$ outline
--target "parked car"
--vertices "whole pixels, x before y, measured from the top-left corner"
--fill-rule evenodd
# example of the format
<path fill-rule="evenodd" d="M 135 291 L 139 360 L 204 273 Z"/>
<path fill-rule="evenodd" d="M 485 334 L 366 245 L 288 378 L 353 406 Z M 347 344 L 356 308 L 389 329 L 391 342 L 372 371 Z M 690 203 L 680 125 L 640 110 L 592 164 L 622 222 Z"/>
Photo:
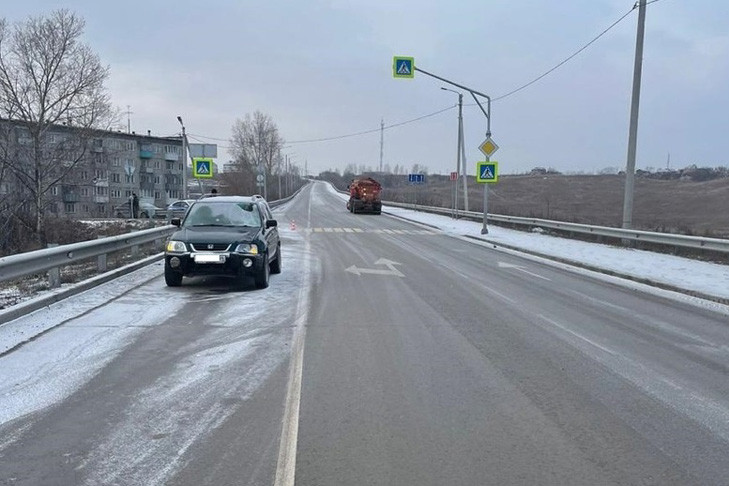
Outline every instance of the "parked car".
<path fill-rule="evenodd" d="M 269 284 L 269 274 L 281 273 L 281 245 L 276 222 L 265 202 L 252 197 L 230 196 L 220 196 L 197 200 L 191 206 L 183 221 L 174 217 L 171 222 L 180 228 L 167 242 L 165 254 L 165 280 L 167 285 L 173 287 L 181 285 L 184 277 L 203 275 L 228 276 L 236 278 L 253 277 L 258 288 L 266 288 Z"/>
<path fill-rule="evenodd" d="M 139 218 L 146 218 L 150 219 L 158 217 L 162 217 L 165 213 L 164 209 L 160 208 L 149 202 L 139 202 Z M 130 202 L 126 202 L 113 208 L 113 214 L 119 218 L 131 218 Z"/>
<path fill-rule="evenodd" d="M 184 200 L 179 200 L 172 203 L 167 207 L 166 212 L 166 220 L 170 221 L 174 218 L 178 218 L 183 219 L 189 208 L 195 201 L 194 199 L 186 199 Z"/>

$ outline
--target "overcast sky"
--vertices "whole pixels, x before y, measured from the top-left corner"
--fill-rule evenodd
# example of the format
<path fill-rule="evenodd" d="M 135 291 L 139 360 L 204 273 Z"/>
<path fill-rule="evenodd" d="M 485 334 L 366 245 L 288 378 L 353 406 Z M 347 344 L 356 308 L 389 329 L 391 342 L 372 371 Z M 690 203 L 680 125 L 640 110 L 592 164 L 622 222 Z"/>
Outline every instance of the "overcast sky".
<path fill-rule="evenodd" d="M 234 120 L 257 110 L 271 115 L 288 143 L 285 149 L 301 167 L 307 160 L 310 173 L 355 164 L 379 166 L 380 132 L 327 142 L 297 143 L 292 142 L 338 136 L 379 128 L 381 117 L 389 126 L 450 107 L 454 108 L 420 121 L 384 130 L 384 164 L 426 165 L 433 174 L 455 170 L 458 95 L 440 90 L 444 83 L 418 73 L 412 81 L 392 78 L 392 55 L 414 56 L 417 67 L 498 98 L 540 75 L 582 47 L 633 7 L 633 0 L 488 0 L 448 1 L 424 0 L 168 1 L 28 0 L 4 3 L 1 15 L 12 22 L 65 6 L 83 16 L 87 23 L 85 39 L 112 69 L 108 85 L 114 104 L 123 109 L 130 105 L 133 131 L 158 135 L 179 134 L 177 115 L 183 116 L 189 134 L 201 141 L 220 144 L 219 163 L 228 161 L 225 149 Z M 492 105 L 492 136 L 501 149 L 491 158 L 500 162 L 501 173 L 520 173 L 539 165 L 564 171 L 594 171 L 609 166 L 624 167 L 626 160 L 630 100 L 637 20 L 637 9 L 593 45 L 541 81 Z M 670 152 L 672 167 L 729 165 L 729 0 L 658 0 L 648 6 L 638 144 L 638 167 L 665 167 Z M 474 174 L 486 128 L 484 115 L 464 96 L 465 143 L 470 174 Z"/>

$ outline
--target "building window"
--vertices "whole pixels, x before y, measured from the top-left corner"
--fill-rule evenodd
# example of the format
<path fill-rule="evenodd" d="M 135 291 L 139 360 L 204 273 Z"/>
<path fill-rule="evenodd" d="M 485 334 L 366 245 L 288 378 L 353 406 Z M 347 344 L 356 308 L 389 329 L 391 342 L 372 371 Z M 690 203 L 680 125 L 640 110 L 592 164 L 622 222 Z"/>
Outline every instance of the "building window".
<path fill-rule="evenodd" d="M 58 195 L 58 188 L 57 186 L 53 186 L 51 189 L 51 195 L 56 196 Z"/>
<path fill-rule="evenodd" d="M 87 187 L 82 187 L 80 191 L 81 195 L 84 196 L 89 196 L 89 188 Z"/>
<path fill-rule="evenodd" d="M 107 194 L 107 187 L 99 186 L 95 188 L 96 190 L 96 195 L 102 196 Z"/>
<path fill-rule="evenodd" d="M 161 179 L 159 175 L 155 175 L 154 178 L 154 183 L 156 184 L 160 184 L 160 181 Z"/>
<path fill-rule="evenodd" d="M 96 169 L 95 172 L 95 178 L 98 180 L 107 178 L 106 177 L 106 173 L 104 170 L 100 169 Z"/>
<path fill-rule="evenodd" d="M 127 198 L 132 196 L 132 191 L 130 190 L 126 190 L 126 194 L 125 192 Z"/>
<path fill-rule="evenodd" d="M 65 212 L 68 213 L 74 213 L 76 212 L 75 207 L 75 203 L 65 203 Z"/>
<path fill-rule="evenodd" d="M 83 211 L 83 213 L 89 213 L 89 206 L 86 204 L 85 203 L 82 207 Z"/>
<path fill-rule="evenodd" d="M 112 173 L 111 176 L 111 182 L 116 183 L 120 183 L 121 179 L 121 175 L 118 173 Z"/>
<path fill-rule="evenodd" d="M 155 200 L 157 200 L 161 199 L 161 195 L 159 191 L 155 191 L 154 196 Z"/>
<path fill-rule="evenodd" d="M 112 160 L 112 166 L 115 167 L 120 167 L 121 165 L 121 159 L 118 157 L 113 157 Z"/>
<path fill-rule="evenodd" d="M 114 198 L 118 199 L 121 198 L 121 191 L 119 190 L 111 190 L 110 193 L 111 197 Z"/>
<path fill-rule="evenodd" d="M 134 176 L 126 175 L 125 176 L 125 182 L 128 183 L 134 183 Z"/>
<path fill-rule="evenodd" d="M 106 212 L 106 208 L 104 204 L 97 204 L 97 211 L 99 214 L 103 214 Z"/>
<path fill-rule="evenodd" d="M 84 171 L 86 170 L 80 172 L 81 181 L 82 180 L 88 180 L 88 175 L 89 177 L 88 171 Z"/>

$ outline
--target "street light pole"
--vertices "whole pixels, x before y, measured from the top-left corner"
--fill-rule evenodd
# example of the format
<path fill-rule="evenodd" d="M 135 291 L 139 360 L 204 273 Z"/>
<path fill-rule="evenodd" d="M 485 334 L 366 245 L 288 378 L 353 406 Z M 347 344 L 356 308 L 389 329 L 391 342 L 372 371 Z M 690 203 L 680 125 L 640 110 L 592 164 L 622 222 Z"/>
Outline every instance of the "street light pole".
<path fill-rule="evenodd" d="M 445 87 L 441 87 L 442 90 L 453 92 L 458 95 L 458 104 L 459 108 L 458 123 L 457 152 L 456 165 L 456 180 L 454 186 L 453 204 L 454 212 L 454 217 L 458 217 L 459 208 L 458 207 L 458 182 L 461 172 L 461 161 L 463 133 L 462 118 L 462 101 L 463 97 L 462 93 L 456 91 Z"/>
<path fill-rule="evenodd" d="M 426 71 L 413 65 L 412 67 L 413 71 L 419 72 L 469 92 L 487 119 L 487 138 L 491 138 L 491 100 L 490 96 L 474 90 L 467 87 Z M 483 211 L 483 226 L 480 234 L 488 234 L 487 221 L 488 184 L 484 184 Z M 487 107 L 485 110 L 477 96 L 475 95 L 479 95 L 487 100 Z M 489 162 L 489 157 L 487 156 L 485 161 Z"/>
<path fill-rule="evenodd" d="M 186 136 L 185 127 L 181 116 L 177 116 L 177 119 L 180 124 L 182 128 L 182 186 L 183 184 L 182 193 L 182 199 L 188 199 L 187 184 L 187 140 Z"/>

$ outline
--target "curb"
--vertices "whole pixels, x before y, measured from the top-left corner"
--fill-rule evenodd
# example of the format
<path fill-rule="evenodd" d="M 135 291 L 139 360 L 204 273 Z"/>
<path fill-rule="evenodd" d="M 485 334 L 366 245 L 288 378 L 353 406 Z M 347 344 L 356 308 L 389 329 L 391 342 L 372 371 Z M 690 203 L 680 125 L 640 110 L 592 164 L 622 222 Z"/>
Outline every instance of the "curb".
<path fill-rule="evenodd" d="M 612 270 L 602 268 L 581 262 L 522 248 L 516 246 L 494 241 L 486 238 L 469 235 L 459 235 L 458 238 L 465 238 L 476 242 L 489 244 L 495 248 L 499 247 L 527 254 L 579 268 L 639 283 L 664 290 L 671 291 L 679 293 L 724 305 L 729 305 L 729 299 L 708 294 L 693 290 L 687 289 L 664 283 Z M 435 226 L 390 213 L 385 213 L 390 216 L 428 227 L 439 229 Z"/>
<path fill-rule="evenodd" d="M 1 325 L 72 296 L 130 273 L 164 258 L 164 253 L 159 253 L 154 255 L 94 277 L 77 283 L 65 288 L 15 305 L 6 310 L 0 311 L 0 325 Z"/>

